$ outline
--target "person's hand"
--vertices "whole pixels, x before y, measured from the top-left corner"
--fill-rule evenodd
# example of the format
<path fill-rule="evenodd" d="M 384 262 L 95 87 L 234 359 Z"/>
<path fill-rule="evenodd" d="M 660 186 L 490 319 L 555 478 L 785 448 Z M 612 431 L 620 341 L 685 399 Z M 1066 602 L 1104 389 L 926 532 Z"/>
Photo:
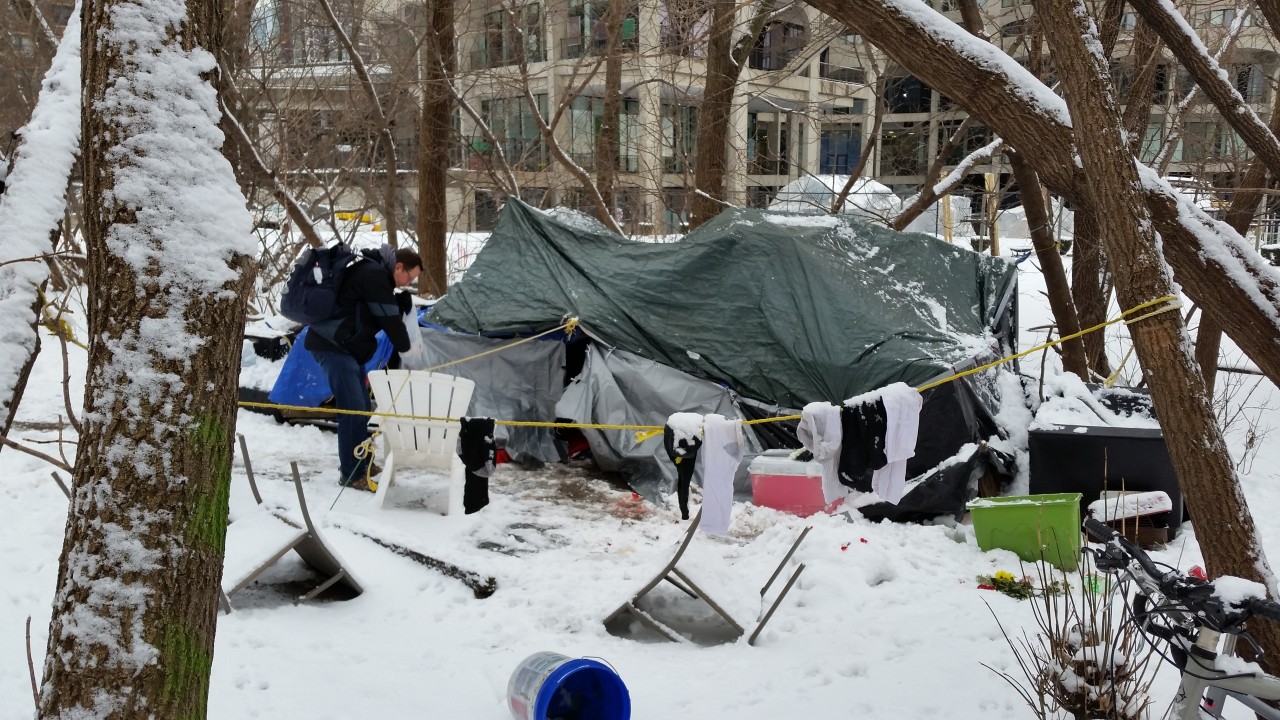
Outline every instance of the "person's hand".
<path fill-rule="evenodd" d="M 401 315 L 409 314 L 413 308 L 413 302 L 411 293 L 403 291 L 395 294 Z"/>

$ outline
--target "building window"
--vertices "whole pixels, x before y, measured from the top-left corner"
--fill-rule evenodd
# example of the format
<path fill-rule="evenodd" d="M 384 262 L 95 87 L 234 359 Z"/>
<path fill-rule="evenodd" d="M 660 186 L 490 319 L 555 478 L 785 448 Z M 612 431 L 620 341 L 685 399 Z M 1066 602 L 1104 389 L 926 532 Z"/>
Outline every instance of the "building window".
<path fill-rule="evenodd" d="M 485 189 L 477 189 L 474 195 L 474 212 L 475 218 L 474 225 L 475 231 L 492 231 L 496 226 L 501 208 L 505 201 L 505 197 L 500 197 L 496 191 Z"/>
<path fill-rule="evenodd" d="M 857 65 L 856 57 L 851 53 L 833 52 L 833 48 L 829 47 L 820 53 L 819 78 L 855 84 L 866 84 L 866 74 L 865 69 Z"/>
<path fill-rule="evenodd" d="M 1141 162 L 1149 164 L 1154 161 L 1156 156 L 1163 145 L 1166 135 L 1164 126 L 1162 122 L 1156 122 L 1148 125 L 1144 133 L 1143 142 L 1139 152 L 1139 158 Z"/>
<path fill-rule="evenodd" d="M 819 175 L 850 174 L 861 156 L 861 125 L 854 123 L 830 123 L 822 125 L 820 138 Z"/>
<path fill-rule="evenodd" d="M 1237 9 L 1221 9 L 1198 12 L 1193 17 L 1193 26 L 1199 28 L 1211 27 L 1224 28 L 1230 26 L 1235 22 L 1237 15 Z M 1246 27 L 1253 25 L 1251 14 L 1246 14 L 1242 19 L 1242 25 Z"/>
<path fill-rule="evenodd" d="M 671 105 L 663 103 L 662 110 L 663 144 L 662 149 L 664 172 L 673 173 L 681 173 L 693 170 L 697 144 L 697 107 Z"/>
<path fill-rule="evenodd" d="M 666 231 L 670 233 L 684 234 L 688 229 L 687 192 L 684 188 L 665 188 L 662 195 L 663 201 L 663 223 Z"/>
<path fill-rule="evenodd" d="M 886 123 L 880 139 L 880 174 L 886 176 L 921 175 L 926 164 L 927 146 L 927 137 L 925 133 L 928 123 Z"/>
<path fill-rule="evenodd" d="M 1189 163 L 1203 162 L 1209 159 L 1212 152 L 1216 150 L 1216 124 L 1208 122 L 1188 122 L 1185 127 L 1181 144 L 1180 162 Z"/>
<path fill-rule="evenodd" d="M 1030 18 L 1020 18 L 1007 23 L 1001 26 L 1000 31 L 1001 36 L 1007 38 L 1024 36 L 1030 34 L 1033 28 L 1035 17 Z"/>
<path fill-rule="evenodd" d="M 545 61 L 541 7 L 540 3 L 532 3 L 509 10 L 503 9 L 491 12 L 484 16 L 484 32 L 472 57 L 472 69 L 480 69 L 525 63 Z"/>
<path fill-rule="evenodd" d="M 947 156 L 946 165 L 957 165 L 971 154 L 985 146 L 991 142 L 991 132 L 987 127 L 972 123 L 964 135 Z M 939 122 L 938 129 L 938 145 L 941 149 L 960 127 L 964 121 L 956 120 Z"/>
<path fill-rule="evenodd" d="M 1251 159 L 1254 154 L 1247 146 L 1240 135 L 1229 127 L 1218 127 L 1216 143 L 1216 154 L 1219 159 L 1230 162 L 1236 162 Z"/>
<path fill-rule="evenodd" d="M 56 4 L 51 7 L 50 18 L 53 24 L 57 28 L 64 28 L 69 20 L 74 9 L 72 5 L 68 4 Z"/>
<path fill-rule="evenodd" d="M 931 89 L 917 78 L 910 76 L 891 78 L 886 83 L 885 97 L 888 113 L 918 113 L 930 111 Z"/>
<path fill-rule="evenodd" d="M 575 163 L 589 170 L 594 169 L 597 144 L 601 125 L 603 120 L 604 100 L 598 97 L 578 96 L 573 101 L 569 109 L 570 119 L 570 154 Z M 623 98 L 618 125 L 618 142 L 619 168 L 622 172 L 633 173 L 638 172 L 639 127 L 638 123 L 639 101 L 633 98 Z"/>
<path fill-rule="evenodd" d="M 494 137 L 501 146 L 507 162 L 513 169 L 540 170 L 547 168 L 548 152 L 533 112 L 525 98 L 500 98 L 481 102 L 482 113 Z M 546 117 L 546 94 L 539 94 L 535 96 L 539 114 Z M 472 151 L 487 152 L 487 143 L 481 140 L 482 147 L 478 149 L 473 141 Z"/>
<path fill-rule="evenodd" d="M 1265 89 L 1265 77 L 1262 66 L 1257 64 L 1238 65 L 1230 65 L 1230 72 L 1236 89 L 1247 103 L 1258 103 L 1263 101 Z"/>
<path fill-rule="evenodd" d="M 600 0 L 594 3 L 587 0 L 571 0 L 567 18 L 560 57 L 564 59 L 577 59 L 586 54 L 604 54 L 608 38 L 608 27 L 605 16 L 608 9 L 608 0 Z M 634 50 L 638 47 L 639 15 L 639 4 L 633 0 L 628 5 L 621 24 L 620 49 L 626 51 Z"/>
<path fill-rule="evenodd" d="M 760 186 L 752 186 L 747 188 L 747 207 L 762 209 L 767 209 L 772 202 L 777 193 L 780 188 L 776 187 Z"/>
<path fill-rule="evenodd" d="M 749 58 L 749 67 L 762 70 L 783 70 L 790 62 L 805 47 L 807 36 L 804 26 L 795 23 L 783 22 L 768 23 L 758 38 Z"/>
<path fill-rule="evenodd" d="M 747 174 L 760 175 L 786 175 L 789 171 L 788 161 L 790 140 L 789 133 L 789 115 L 781 113 L 764 113 L 748 112 Z"/>

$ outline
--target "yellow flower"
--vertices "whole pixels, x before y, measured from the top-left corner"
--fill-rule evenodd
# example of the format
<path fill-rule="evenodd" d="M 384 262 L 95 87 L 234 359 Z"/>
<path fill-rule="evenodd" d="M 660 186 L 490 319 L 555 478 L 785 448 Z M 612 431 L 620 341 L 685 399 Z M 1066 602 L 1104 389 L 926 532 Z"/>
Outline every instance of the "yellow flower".
<path fill-rule="evenodd" d="M 994 578 L 997 581 L 1010 582 L 1015 580 L 1015 576 L 1011 573 L 1006 571 L 999 571 L 995 573 Z"/>

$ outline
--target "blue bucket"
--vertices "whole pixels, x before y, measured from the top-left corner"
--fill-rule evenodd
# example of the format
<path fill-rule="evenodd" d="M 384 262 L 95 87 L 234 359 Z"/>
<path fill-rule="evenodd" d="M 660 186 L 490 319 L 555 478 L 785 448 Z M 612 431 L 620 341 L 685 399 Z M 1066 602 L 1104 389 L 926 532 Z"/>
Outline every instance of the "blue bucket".
<path fill-rule="evenodd" d="M 518 720 L 629 720 L 631 715 L 629 694 L 623 681 L 610 666 L 592 659 L 574 659 L 557 653 L 544 651 L 529 656 L 514 671 L 508 684 L 508 702 L 513 716 Z"/>

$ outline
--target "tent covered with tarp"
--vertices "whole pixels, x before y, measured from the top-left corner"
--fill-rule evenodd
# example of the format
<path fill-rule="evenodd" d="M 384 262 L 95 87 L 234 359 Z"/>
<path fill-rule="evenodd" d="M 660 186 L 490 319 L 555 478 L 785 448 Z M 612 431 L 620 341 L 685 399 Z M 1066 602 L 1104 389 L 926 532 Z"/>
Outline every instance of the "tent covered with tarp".
<path fill-rule="evenodd" d="M 901 233 L 855 218 L 730 209 L 675 243 L 638 242 L 615 235 L 583 215 L 540 211 L 511 198 L 491 236 L 465 276 L 429 312 L 423 334 L 433 364 L 448 362 L 578 319 L 579 329 L 563 355 L 536 350 L 541 341 L 510 349 L 510 365 L 497 372 L 465 361 L 447 370 L 477 380 L 477 396 L 525 395 L 523 410 L 474 400 L 468 414 L 506 419 L 659 426 L 676 411 L 754 418 L 791 414 L 814 400 L 835 402 L 900 381 L 916 387 L 1010 352 L 1015 338 L 1016 269 L 1011 263 L 918 234 Z M 926 474 L 995 434 L 993 386 L 980 373 L 926 392 L 917 456 L 908 465 L 909 477 Z M 605 429 L 584 432 L 600 466 L 624 473 L 635 490 L 656 499 L 674 488 L 675 475 L 659 439 L 638 440 L 632 431 Z M 795 444 L 793 422 L 750 425 L 749 452 Z M 563 374 L 563 388 L 544 383 L 537 398 L 520 389 L 518 375 Z M 508 447 L 544 460 L 550 444 L 528 436 Z M 464 348 L 458 336 L 477 338 Z"/>

